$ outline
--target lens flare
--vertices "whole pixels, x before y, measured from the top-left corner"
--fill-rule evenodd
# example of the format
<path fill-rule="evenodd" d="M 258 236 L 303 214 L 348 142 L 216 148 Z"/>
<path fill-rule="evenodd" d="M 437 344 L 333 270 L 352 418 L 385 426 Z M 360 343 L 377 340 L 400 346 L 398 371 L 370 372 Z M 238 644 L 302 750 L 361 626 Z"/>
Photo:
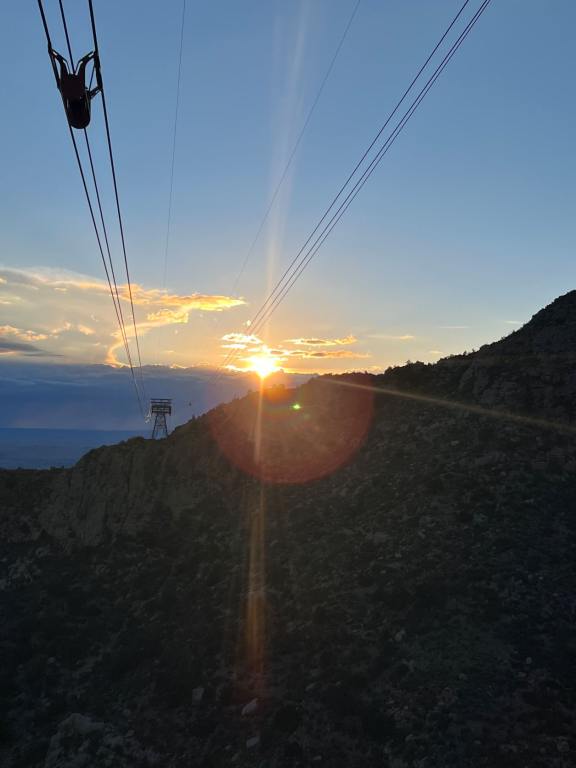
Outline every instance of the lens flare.
<path fill-rule="evenodd" d="M 273 357 L 264 355 L 255 355 L 247 359 L 248 366 L 246 370 L 253 371 L 263 380 L 273 373 L 279 370 L 277 363 L 277 359 Z"/>
<path fill-rule="evenodd" d="M 233 464 L 249 474 L 267 483 L 292 484 L 306 483 L 329 475 L 352 460 L 362 445 L 372 422 L 374 396 L 369 387 L 363 387 L 364 378 L 358 373 L 350 376 L 360 387 L 336 387 L 323 378 L 310 381 L 297 390 L 280 386 L 263 387 L 225 408 L 217 408 L 208 415 L 211 431 L 221 451 Z"/>

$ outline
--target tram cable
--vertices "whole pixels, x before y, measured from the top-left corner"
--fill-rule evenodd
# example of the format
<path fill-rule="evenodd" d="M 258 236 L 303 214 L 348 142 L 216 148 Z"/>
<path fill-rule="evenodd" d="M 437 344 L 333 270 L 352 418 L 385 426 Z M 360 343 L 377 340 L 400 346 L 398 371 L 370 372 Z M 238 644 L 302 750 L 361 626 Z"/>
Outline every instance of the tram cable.
<path fill-rule="evenodd" d="M 120 327 L 127 358 L 131 366 L 131 355 L 125 328 L 125 324 L 110 246 L 101 200 L 87 129 L 85 127 L 83 131 L 85 139 L 86 148 L 90 166 L 94 189 L 96 196 L 102 230 L 105 243 L 114 290 Z M 74 69 L 74 60 L 66 18 L 63 5 L 63 0 L 59 0 L 59 7 L 69 55 L 71 68 Z M 91 81 L 97 68 L 93 67 Z"/>
<path fill-rule="evenodd" d="M 128 263 L 123 222 L 120 204 L 116 173 L 115 165 L 112 147 L 111 136 L 105 92 L 101 72 L 100 59 L 93 5 L 93 0 L 88 0 L 91 24 L 93 36 L 97 80 L 101 93 L 105 126 L 108 149 L 111 168 L 117 213 L 120 232 L 123 256 L 126 274 L 128 291 L 138 360 L 138 366 L 142 389 L 145 395 L 145 388 L 143 376 L 140 347 L 134 308 L 133 295 Z"/>
<path fill-rule="evenodd" d="M 111 296 L 125 352 L 133 383 L 140 412 L 145 418 L 145 410 L 143 405 L 141 392 L 137 382 L 122 311 L 121 302 L 110 249 L 109 242 L 94 165 L 88 136 L 85 128 L 84 133 L 94 186 L 109 263 L 107 265 L 101 235 L 98 227 L 85 173 L 76 139 L 69 118 L 67 123 L 88 207 L 107 281 L 109 292 Z M 52 46 L 51 38 L 43 6 L 42 0 L 38 0 L 38 5 L 45 34 L 53 71 L 57 86 L 61 94 L 66 112 L 66 106 L 54 58 L 56 53 Z M 65 15 L 62 0 L 58 1 L 66 39 L 72 72 L 75 73 L 71 44 Z M 95 50 L 93 77 L 96 72 L 99 88 L 96 90 L 101 91 L 101 79 L 99 75 L 99 59 Z M 140 377 L 143 389 L 142 368 L 140 363 Z M 131 288 L 129 283 L 129 290 L 131 299 Z M 132 306 L 133 320 L 134 315 Z"/>

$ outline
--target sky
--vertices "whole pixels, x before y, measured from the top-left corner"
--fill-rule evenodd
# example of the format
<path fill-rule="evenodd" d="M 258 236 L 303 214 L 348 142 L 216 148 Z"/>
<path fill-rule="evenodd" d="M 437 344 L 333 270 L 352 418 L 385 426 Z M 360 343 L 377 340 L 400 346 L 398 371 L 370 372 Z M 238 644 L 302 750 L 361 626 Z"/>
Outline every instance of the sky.
<path fill-rule="evenodd" d="M 576 282 L 574 217 L 576 108 L 573 98 L 575 4 L 570 0 L 494 0 L 431 92 L 312 263 L 263 330 L 254 338 L 247 323 L 302 244 L 461 4 L 458 0 L 362 0 L 261 236 L 240 280 L 237 276 L 357 0 L 272 0 L 187 2 L 170 237 L 166 270 L 164 265 L 182 3 L 94 0 L 143 365 L 218 367 L 233 349 L 234 365 L 248 368 L 252 357 L 273 356 L 283 368 L 296 372 L 374 370 L 416 359 L 431 362 L 503 337 Z M 9 362 L 53 364 L 123 363 L 123 352 L 59 97 L 54 84 L 37 7 L 34 3 L 10 3 L 0 27 L 3 104 L 0 150 L 0 357 Z M 104 141 L 101 104 L 97 96 L 89 129 L 119 276 L 122 264 Z M 87 2 L 65 2 L 75 56 L 90 50 Z M 55 0 L 44 0 L 55 48 L 66 52 Z M 128 291 L 121 279 L 121 304 L 129 316 Z"/>

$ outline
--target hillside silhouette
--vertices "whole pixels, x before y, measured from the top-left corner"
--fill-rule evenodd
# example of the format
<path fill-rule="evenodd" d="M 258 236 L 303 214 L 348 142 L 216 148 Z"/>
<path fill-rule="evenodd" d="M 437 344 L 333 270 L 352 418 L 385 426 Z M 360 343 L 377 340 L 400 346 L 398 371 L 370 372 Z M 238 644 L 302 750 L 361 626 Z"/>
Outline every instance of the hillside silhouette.
<path fill-rule="evenodd" d="M 394 368 L 381 375 L 358 374 L 318 377 L 298 388 L 274 387 L 239 398 L 181 426 L 165 441 L 137 439 L 89 453 L 71 470 L 0 472 L 2 716 L 0 756 L 6 767 L 52 768 L 76 765 L 146 766 L 389 766 L 393 768 L 565 768 L 572 760 L 576 714 L 575 679 L 576 434 L 575 413 L 576 291 L 554 301 L 513 334 L 470 354 Z"/>

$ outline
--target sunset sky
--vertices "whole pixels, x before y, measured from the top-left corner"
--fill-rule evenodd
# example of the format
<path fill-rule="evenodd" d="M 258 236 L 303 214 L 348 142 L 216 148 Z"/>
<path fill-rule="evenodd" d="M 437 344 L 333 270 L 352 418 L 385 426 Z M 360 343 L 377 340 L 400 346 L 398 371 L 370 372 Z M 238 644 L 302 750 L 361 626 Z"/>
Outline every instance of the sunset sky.
<path fill-rule="evenodd" d="M 503 337 L 560 294 L 572 289 L 576 278 L 574 208 L 576 111 L 573 98 L 575 4 L 569 0 L 494 0 L 427 99 L 263 333 L 253 337 L 247 324 L 286 264 L 292 259 L 462 2 L 454 0 L 363 0 L 263 233 L 238 285 L 235 280 L 356 1 L 352 0 L 260 0 L 187 3 L 171 235 L 165 287 L 163 276 L 181 3 L 94 0 L 144 364 L 219 366 L 233 348 L 238 366 L 267 349 L 282 367 L 296 371 L 375 370 L 411 359 L 430 361 Z M 0 356 L 61 362 L 123 363 L 113 311 L 59 99 L 52 77 L 36 2 L 9 4 L 0 27 L 3 104 L 0 150 Z M 103 140 L 101 104 L 96 98 L 90 131 L 110 222 L 114 212 Z M 75 56 L 90 50 L 89 23 L 84 2 L 66 4 Z M 57 49 L 65 51 L 55 0 L 44 0 Z M 113 244 L 118 266 L 122 257 L 115 227 Z"/>

